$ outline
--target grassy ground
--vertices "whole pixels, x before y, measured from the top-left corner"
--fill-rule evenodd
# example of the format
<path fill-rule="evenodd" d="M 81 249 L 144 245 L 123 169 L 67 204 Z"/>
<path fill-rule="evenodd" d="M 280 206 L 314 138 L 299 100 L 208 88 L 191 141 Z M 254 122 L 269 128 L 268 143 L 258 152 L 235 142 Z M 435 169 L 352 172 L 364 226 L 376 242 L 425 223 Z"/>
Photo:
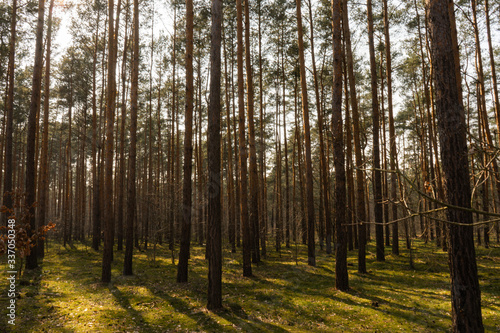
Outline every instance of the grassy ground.
<path fill-rule="evenodd" d="M 101 270 L 100 255 L 85 245 L 78 244 L 65 248 L 58 244 L 52 243 L 40 269 L 28 272 L 20 279 L 16 326 L 10 331 L 23 332 L 447 332 L 451 325 L 450 313 L 449 278 L 446 253 L 417 241 L 414 246 L 415 269 L 409 269 L 409 253 L 405 249 L 399 258 L 388 254 L 385 262 L 375 262 L 373 243 L 368 248 L 367 265 L 369 273 L 363 276 L 356 272 L 356 251 L 350 251 L 348 261 L 351 290 L 345 294 L 334 289 L 334 258 L 317 249 L 317 267 L 309 267 L 306 262 L 306 247 L 283 249 L 281 257 L 274 252 L 254 270 L 254 278 L 243 278 L 241 272 L 241 255 L 224 250 L 223 287 L 224 310 L 214 313 L 206 310 L 207 268 L 203 248 L 195 246 L 190 263 L 189 284 L 175 283 L 176 271 L 169 250 L 160 246 L 154 262 L 151 252 L 135 253 L 134 264 L 135 276 L 121 277 L 123 253 L 116 253 L 112 274 L 112 283 L 103 285 L 99 282 Z M 500 332 L 500 247 L 488 249 L 477 248 L 484 321 L 487 332 Z M 2 315 L 0 321 L 0 331 L 7 326 L 5 312 L 7 280 L 3 277 L 0 282 Z M 0 270 L 7 271 L 4 256 L 0 265 Z M 296 249 L 299 260 L 295 260 Z"/>

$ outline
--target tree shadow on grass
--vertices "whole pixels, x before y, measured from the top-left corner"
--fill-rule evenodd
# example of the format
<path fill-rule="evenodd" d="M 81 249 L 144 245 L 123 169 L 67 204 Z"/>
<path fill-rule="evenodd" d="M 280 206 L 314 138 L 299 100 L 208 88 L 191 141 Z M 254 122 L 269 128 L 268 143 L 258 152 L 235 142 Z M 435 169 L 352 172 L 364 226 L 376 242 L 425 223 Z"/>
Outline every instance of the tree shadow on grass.
<path fill-rule="evenodd" d="M 154 330 L 147 322 L 139 311 L 135 310 L 132 306 L 128 298 L 116 287 L 110 284 L 107 288 L 113 296 L 113 297 L 124 310 L 128 313 L 131 318 L 135 318 L 135 322 L 142 330 L 146 330 L 148 332 L 153 332 Z"/>

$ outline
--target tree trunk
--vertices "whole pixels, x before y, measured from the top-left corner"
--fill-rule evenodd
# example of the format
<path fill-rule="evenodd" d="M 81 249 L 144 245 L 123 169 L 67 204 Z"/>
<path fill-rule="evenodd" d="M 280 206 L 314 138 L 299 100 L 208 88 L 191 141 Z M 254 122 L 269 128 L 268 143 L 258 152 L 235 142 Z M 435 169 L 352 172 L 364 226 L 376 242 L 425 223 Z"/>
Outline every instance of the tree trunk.
<path fill-rule="evenodd" d="M 360 118 L 358 108 L 358 103 L 356 93 L 356 85 L 354 73 L 353 59 L 348 20 L 348 10 L 346 1 L 343 2 L 343 20 L 342 18 L 344 36 L 346 47 L 347 68 L 349 76 L 349 85 L 352 113 L 354 147 L 356 160 L 357 205 L 356 214 L 357 212 L 356 220 L 359 224 L 358 231 L 359 240 L 358 257 L 358 273 L 366 273 L 366 224 L 363 222 L 366 222 L 365 197 L 365 183 L 364 174 L 362 170 L 363 166 L 362 150 L 360 140 L 360 128 L 359 124 Z"/>
<path fill-rule="evenodd" d="M 243 17 L 241 0 L 237 0 L 236 6 L 237 10 L 237 60 L 238 82 L 238 99 L 239 121 L 239 158 L 240 180 L 240 216 L 243 238 L 243 276 L 252 276 L 251 257 L 251 234 L 248 215 L 248 199 L 247 164 L 247 155 L 245 131 L 244 89 L 243 72 Z"/>
<path fill-rule="evenodd" d="M 97 25 L 95 35 L 93 56 L 92 99 L 92 248 L 96 251 L 98 251 L 101 238 L 101 209 L 100 207 L 101 203 L 99 198 L 100 196 L 100 187 L 98 171 L 98 166 L 99 162 L 97 158 L 97 135 L 98 131 L 97 114 L 97 68 L 97 59 L 98 45 L 100 21 L 100 10 L 98 13 L 96 24 Z"/>
<path fill-rule="evenodd" d="M 316 265 L 315 250 L 315 219 L 314 194 L 312 168 L 311 147 L 308 100 L 306 74 L 303 37 L 303 30 L 301 8 L 301 0 L 296 0 L 297 20 L 299 58 L 300 72 L 301 94 L 304 132 L 305 142 L 305 155 L 306 177 L 307 206 L 308 246 L 308 263 L 311 267 Z"/>
<path fill-rule="evenodd" d="M 349 289 L 347 265 L 347 242 L 345 229 L 346 203 L 346 183 L 345 166 L 344 145 L 342 115 L 342 53 L 341 30 L 341 0 L 332 0 L 332 18 L 333 40 L 333 109 L 332 114 L 333 148 L 335 168 L 335 213 L 336 235 L 335 249 L 336 251 L 336 267 L 335 271 L 336 281 L 336 287 L 338 290 L 345 291 Z"/>
<path fill-rule="evenodd" d="M 114 134 L 114 123 L 116 96 L 116 60 L 117 56 L 116 47 L 116 33 L 118 30 L 118 26 L 115 27 L 114 20 L 114 0 L 109 0 L 108 7 L 109 16 L 108 19 L 109 39 L 108 46 L 109 50 L 108 55 L 107 91 L 106 102 L 106 138 L 105 142 L 104 193 L 104 245 L 101 282 L 108 283 L 111 281 L 111 264 L 113 257 L 114 223 L 113 208 L 113 168 Z"/>
<path fill-rule="evenodd" d="M 207 251 L 209 264 L 208 283 L 208 301 L 207 308 L 211 310 L 221 309 L 222 305 L 222 259 L 221 236 L 221 191 L 220 186 L 221 182 L 220 169 L 221 162 L 220 145 L 220 116 L 221 110 L 220 99 L 221 53 L 220 55 L 221 45 L 222 5 L 221 0 L 212 0 L 212 7 L 211 48 L 210 52 L 211 64 L 210 89 L 210 97 L 208 113 L 208 136 L 207 141 L 208 173 L 208 178 L 207 194 L 209 199 L 208 206 Z"/>
<path fill-rule="evenodd" d="M 376 62 L 375 58 L 374 35 L 372 8 L 372 0 L 367 0 L 368 27 L 368 31 L 370 58 L 371 84 L 372 102 L 373 134 L 373 187 L 375 220 L 376 242 L 376 253 L 377 261 L 385 261 L 384 250 L 384 239 L 382 201 L 382 189 L 381 182 L 380 159 L 379 136 L 380 125 L 379 124 L 379 103 L 378 98 Z"/>
<path fill-rule="evenodd" d="M 459 80 L 455 71 L 456 61 L 454 55 L 455 49 L 452 44 L 452 36 L 447 0 L 426 0 L 427 12 L 430 28 L 432 61 L 434 68 L 434 75 L 436 98 L 436 109 L 441 147 L 441 157 L 445 190 L 445 198 L 448 203 L 455 206 L 470 208 L 471 191 L 469 182 L 468 157 L 464 111 L 460 101 L 460 94 L 458 90 Z M 449 224 L 449 260 L 451 280 L 452 312 L 452 331 L 457 332 L 483 332 L 484 328 L 482 324 L 480 294 L 474 245 L 473 240 L 473 228 L 468 226 Z M 455 209 L 447 209 L 447 218 L 451 223 L 456 222 L 473 224 L 472 212 Z"/>
<path fill-rule="evenodd" d="M 10 25 L 11 32 L 9 44 L 8 84 L 6 104 L 5 107 L 6 120 L 5 135 L 5 163 L 4 176 L 3 199 L 3 205 L 8 209 L 13 209 L 13 198 L 12 194 L 13 180 L 13 108 L 14 90 L 15 68 L 16 33 L 17 17 L 17 0 L 13 0 L 12 3 L 11 26 Z M 4 214 L 4 221 L 3 225 L 7 226 L 8 219 L 13 213 L 14 211 Z"/>
<path fill-rule="evenodd" d="M 36 191 L 36 186 L 35 182 L 36 174 L 35 156 L 36 136 L 36 132 L 41 99 L 42 64 L 43 62 L 43 38 L 44 18 L 45 0 L 39 0 L 38 17 L 36 35 L 36 41 L 34 65 L 30 106 L 27 127 L 26 169 L 25 188 L 26 197 L 25 200 L 25 209 L 29 210 L 28 220 L 29 222 L 28 237 L 31 237 L 36 231 L 35 205 Z M 35 246 L 30 252 L 26 259 L 26 269 L 33 269 L 38 267 L 36 241 Z"/>
<path fill-rule="evenodd" d="M 43 117 L 43 128 L 41 153 L 38 200 L 39 205 L 38 218 L 39 216 L 38 226 L 41 227 L 45 226 L 46 222 L 47 208 L 49 188 L 49 181 L 48 154 L 49 114 L 50 82 L 51 60 L 52 27 L 52 17 L 54 0 L 51 0 L 49 7 L 47 38 L 47 46 L 45 64 L 44 91 L 44 99 L 43 108 L 44 112 Z M 43 259 L 44 256 L 44 241 L 40 241 L 38 244 L 38 256 Z"/>
<path fill-rule="evenodd" d="M 123 275 L 133 275 L 133 247 L 134 221 L 136 213 L 136 166 L 137 126 L 138 92 L 139 53 L 139 7 L 138 0 L 133 0 L 133 45 L 131 83 L 130 138 L 129 158 L 128 167 L 127 207 L 125 230 L 125 251 Z"/>
<path fill-rule="evenodd" d="M 191 229 L 192 193 L 191 183 L 192 167 L 192 154 L 193 150 L 192 143 L 193 111 L 193 63 L 193 19 L 194 15 L 193 8 L 193 0 L 186 0 L 186 52 L 185 56 L 186 64 L 186 94 L 185 117 L 184 157 L 183 200 L 183 218 L 177 278 L 177 282 L 188 282 L 188 263 L 190 247 Z"/>

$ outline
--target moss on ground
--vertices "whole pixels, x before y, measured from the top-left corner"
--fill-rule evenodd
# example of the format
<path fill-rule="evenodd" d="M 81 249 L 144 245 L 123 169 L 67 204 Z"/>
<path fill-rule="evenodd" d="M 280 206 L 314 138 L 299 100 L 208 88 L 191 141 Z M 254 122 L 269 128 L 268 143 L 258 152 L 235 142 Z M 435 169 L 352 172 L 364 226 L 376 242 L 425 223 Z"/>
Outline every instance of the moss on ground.
<path fill-rule="evenodd" d="M 175 282 L 176 268 L 167 247 L 158 245 L 155 262 L 152 251 L 134 253 L 134 277 L 121 276 L 123 253 L 115 252 L 111 284 L 100 284 L 101 266 L 101 254 L 78 242 L 67 248 L 58 243 L 51 243 L 48 252 L 39 269 L 26 272 L 18 282 L 17 320 L 12 332 L 437 332 L 449 331 L 451 323 L 450 288 L 446 253 L 439 250 L 433 245 L 415 241 L 414 255 L 415 269 L 409 269 L 409 253 L 405 249 L 400 256 L 387 255 L 385 262 L 375 262 L 373 243 L 368 246 L 367 265 L 369 273 L 365 275 L 357 274 L 357 251 L 350 251 L 348 260 L 351 291 L 339 293 L 334 286 L 334 257 L 317 249 L 317 267 L 309 267 L 306 262 L 307 249 L 302 245 L 271 254 L 260 264 L 253 268 L 254 278 L 242 278 L 241 254 L 224 249 L 223 288 L 224 309 L 215 313 L 206 310 L 207 266 L 202 247 L 194 246 L 190 262 L 189 283 L 180 285 Z M 500 332 L 500 247 L 487 249 L 480 247 L 477 252 L 482 298 L 483 320 L 487 332 Z M 1 310 L 0 331 L 6 326 L 5 310 Z M 0 289 L 6 291 L 7 279 L 1 279 Z M 3 272 L 7 271 L 3 256 L 0 267 Z M 6 292 L 2 292 L 0 299 L 6 305 Z"/>

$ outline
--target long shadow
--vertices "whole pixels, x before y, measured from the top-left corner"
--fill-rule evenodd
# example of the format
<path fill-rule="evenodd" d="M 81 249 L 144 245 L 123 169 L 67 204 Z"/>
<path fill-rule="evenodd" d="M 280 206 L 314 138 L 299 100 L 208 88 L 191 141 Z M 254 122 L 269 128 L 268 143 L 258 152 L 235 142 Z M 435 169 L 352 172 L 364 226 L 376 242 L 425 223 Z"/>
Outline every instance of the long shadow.
<path fill-rule="evenodd" d="M 135 321 L 142 329 L 146 329 L 147 332 L 153 332 L 154 330 L 147 322 L 141 314 L 141 313 L 133 308 L 129 300 L 119 289 L 112 285 L 108 285 L 108 289 L 113 296 L 113 297 L 120 305 L 132 318 L 136 318 Z"/>
<path fill-rule="evenodd" d="M 411 321 L 422 326 L 422 318 L 450 319 L 449 317 L 426 309 L 412 307 L 385 299 L 379 297 L 378 294 L 374 294 L 366 296 L 362 285 L 359 290 L 353 289 L 347 293 L 357 298 L 366 300 L 368 302 L 355 302 L 345 297 L 338 297 L 317 288 L 302 285 L 302 288 L 295 288 L 292 292 L 304 295 L 301 297 L 319 297 L 328 298 L 332 300 L 352 306 L 359 306 L 372 309 L 397 317 L 401 317 Z M 321 285 L 331 281 L 333 287 L 333 278 L 325 275 L 304 270 L 300 273 L 303 281 L 316 281 Z M 282 285 L 277 284 L 272 281 L 255 276 L 253 279 L 265 285 L 270 285 L 274 288 L 287 288 Z M 285 302 L 281 302 L 280 306 L 296 313 L 299 309 Z M 373 280 L 380 284 L 379 278 L 382 281 L 387 281 L 372 274 L 364 276 L 369 280 Z M 316 316 L 305 316 L 312 320 L 318 320 Z M 261 293 L 261 297 L 264 299 L 270 295 Z M 411 316 L 410 313 L 419 313 L 420 315 Z M 385 306 L 382 308 L 372 304 L 381 305 Z M 259 298 L 258 292 L 253 293 Z M 283 268 L 276 271 L 283 272 Z M 366 281 L 371 286 L 371 281 Z M 347 310 L 344 314 L 348 315 Z M 278 266 L 283 264 L 277 263 Z M 274 298 L 278 298 L 277 294 Z"/>

